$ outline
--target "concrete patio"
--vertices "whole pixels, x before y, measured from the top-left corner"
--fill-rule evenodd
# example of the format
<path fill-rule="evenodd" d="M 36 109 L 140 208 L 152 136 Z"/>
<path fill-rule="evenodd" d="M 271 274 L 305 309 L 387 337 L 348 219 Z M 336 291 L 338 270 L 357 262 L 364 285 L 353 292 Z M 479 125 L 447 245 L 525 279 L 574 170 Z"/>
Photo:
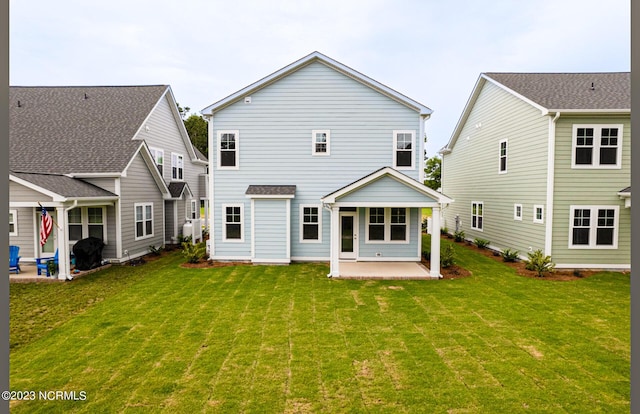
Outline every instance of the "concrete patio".
<path fill-rule="evenodd" d="M 339 278 L 346 279 L 371 279 L 394 280 L 414 280 L 437 279 L 437 277 L 431 277 L 429 270 L 425 266 L 418 262 L 368 262 L 340 261 L 340 274 Z"/>
<path fill-rule="evenodd" d="M 43 282 L 47 283 L 64 282 L 65 280 L 52 277 L 46 277 L 46 274 L 40 275 L 37 274 L 37 269 L 34 263 L 20 263 L 21 270 L 19 274 L 10 273 L 10 283 L 24 283 Z M 91 273 L 110 267 L 111 263 L 97 268 L 85 271 L 78 271 L 78 273 L 71 273 L 71 278 L 76 279 Z"/>

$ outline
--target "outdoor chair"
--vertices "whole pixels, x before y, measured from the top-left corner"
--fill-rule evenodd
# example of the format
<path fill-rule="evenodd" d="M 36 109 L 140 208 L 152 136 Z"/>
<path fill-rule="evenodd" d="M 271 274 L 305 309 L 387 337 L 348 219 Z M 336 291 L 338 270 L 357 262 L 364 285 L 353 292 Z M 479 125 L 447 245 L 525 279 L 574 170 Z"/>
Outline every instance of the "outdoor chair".
<path fill-rule="evenodd" d="M 21 270 L 19 263 L 20 258 L 19 253 L 19 246 L 12 245 L 10 246 L 9 247 L 9 272 L 14 272 L 17 274 L 19 274 Z"/>
<path fill-rule="evenodd" d="M 51 275 L 50 271 L 49 270 L 49 262 L 53 261 L 57 266 L 58 264 L 58 251 L 56 248 L 55 254 L 53 257 L 45 258 L 35 258 L 36 262 L 37 269 L 37 273 L 38 275 L 42 275 L 42 274 L 43 269 L 46 273 L 46 277 L 50 277 Z"/>

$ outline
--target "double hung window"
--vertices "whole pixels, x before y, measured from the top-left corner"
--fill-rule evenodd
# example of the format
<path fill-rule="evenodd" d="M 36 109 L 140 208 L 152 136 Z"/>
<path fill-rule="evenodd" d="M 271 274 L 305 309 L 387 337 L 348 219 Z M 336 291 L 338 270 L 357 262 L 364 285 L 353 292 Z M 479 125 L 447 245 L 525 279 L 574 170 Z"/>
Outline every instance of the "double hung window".
<path fill-rule="evenodd" d="M 572 168 L 621 168 L 622 134 L 622 125 L 616 124 L 606 124 L 604 125 L 573 125 L 573 141 Z"/>

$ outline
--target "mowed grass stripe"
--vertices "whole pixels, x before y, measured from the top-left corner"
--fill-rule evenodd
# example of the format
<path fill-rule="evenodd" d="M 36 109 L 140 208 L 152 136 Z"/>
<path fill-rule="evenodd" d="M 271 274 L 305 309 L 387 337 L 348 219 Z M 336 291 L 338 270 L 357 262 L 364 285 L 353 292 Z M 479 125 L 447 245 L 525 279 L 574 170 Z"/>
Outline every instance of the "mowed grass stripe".
<path fill-rule="evenodd" d="M 74 312 L 58 314 L 64 321 L 49 331 L 26 338 L 11 350 L 11 389 L 59 389 L 87 391 L 87 401 L 24 402 L 12 403 L 12 412 L 444 412 L 472 413 L 532 410 L 536 412 L 629 412 L 629 276 L 608 272 L 572 283 L 521 278 L 507 268 L 456 245 L 457 251 L 474 276 L 465 279 L 433 281 L 359 281 L 326 279 L 327 265 L 297 264 L 285 267 L 243 266 L 212 269 L 182 269 L 179 253 L 137 268 L 112 268 L 83 283 L 62 284 L 45 295 L 34 285 L 12 292 L 12 313 L 31 306 L 20 298 L 41 298 L 66 291 Z M 102 300 L 86 300 L 98 297 L 100 284 L 106 287 Z M 46 309 L 55 313 L 56 301 L 49 301 Z M 121 271 L 129 271 L 131 280 L 124 281 Z M 18 327 L 12 319 L 12 339 Z M 109 283 L 121 284 L 119 292 Z"/>

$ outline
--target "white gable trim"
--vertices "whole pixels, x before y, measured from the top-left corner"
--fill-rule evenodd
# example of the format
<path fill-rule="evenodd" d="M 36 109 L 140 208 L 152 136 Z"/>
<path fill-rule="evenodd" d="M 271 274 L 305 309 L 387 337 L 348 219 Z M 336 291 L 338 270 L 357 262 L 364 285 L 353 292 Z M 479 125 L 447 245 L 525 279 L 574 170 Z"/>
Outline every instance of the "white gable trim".
<path fill-rule="evenodd" d="M 454 200 L 434 190 L 399 172 L 390 167 L 385 167 L 350 184 L 345 187 L 323 197 L 321 201 L 326 204 L 335 204 L 336 200 L 343 196 L 362 188 L 384 176 L 388 175 L 400 182 L 421 193 L 434 199 L 438 203 L 442 203 L 447 204 L 453 202 Z M 385 203 L 385 206 L 389 207 L 390 203 Z M 407 203 L 400 203 L 405 207 Z"/>
<path fill-rule="evenodd" d="M 280 69 L 240 90 L 205 108 L 201 112 L 204 114 L 211 114 L 216 111 L 235 102 L 256 91 L 265 87 L 313 62 L 319 62 L 375 90 L 396 101 L 417 111 L 422 115 L 430 115 L 433 111 L 424 105 L 384 85 L 349 67 L 322 54 L 316 51 Z"/>
<path fill-rule="evenodd" d="M 46 196 L 51 197 L 53 202 L 64 202 L 68 201 L 68 198 L 47 189 L 34 184 L 28 181 L 19 178 L 9 173 L 9 180 L 42 194 Z"/>
<path fill-rule="evenodd" d="M 169 190 L 163 178 L 160 174 L 156 166 L 154 158 L 150 152 L 146 142 L 142 141 L 139 147 L 129 161 L 127 165 L 122 173 L 122 177 L 127 177 L 127 171 L 131 165 L 138 154 L 140 154 L 145 162 L 149 170 L 151 175 L 158 186 L 162 194 L 164 199 L 171 199 L 171 195 Z"/>
<path fill-rule="evenodd" d="M 542 115 L 547 115 L 550 111 L 546 108 L 540 105 L 520 94 L 508 88 L 502 84 L 496 81 L 485 74 L 481 73 L 466 104 L 447 145 L 438 152 L 442 155 L 450 153 L 464 127 L 469 116 L 485 84 L 489 82 L 508 93 L 527 103 L 541 111 Z"/>

